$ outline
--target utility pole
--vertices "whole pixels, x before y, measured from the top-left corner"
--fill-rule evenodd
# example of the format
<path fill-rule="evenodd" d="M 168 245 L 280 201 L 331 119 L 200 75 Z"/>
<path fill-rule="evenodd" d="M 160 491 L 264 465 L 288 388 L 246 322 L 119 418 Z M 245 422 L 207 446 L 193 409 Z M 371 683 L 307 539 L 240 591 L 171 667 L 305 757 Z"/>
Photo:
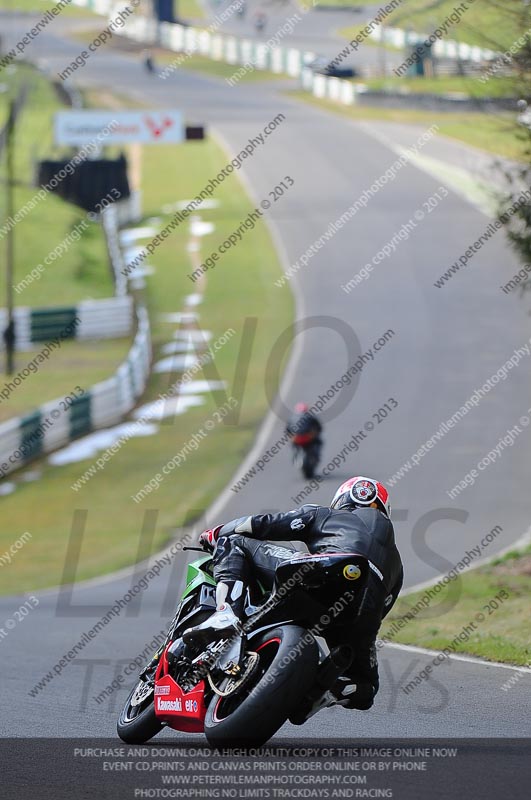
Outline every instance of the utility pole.
<path fill-rule="evenodd" d="M 21 88 L 16 99 L 11 99 L 9 103 L 9 111 L 7 121 L 0 135 L 0 152 L 5 146 L 6 154 L 6 216 L 9 221 L 15 213 L 14 203 L 15 173 L 15 130 L 17 118 L 25 103 L 28 92 L 28 85 L 24 84 Z M 15 240 L 14 225 L 10 224 L 6 238 L 6 293 L 7 325 L 2 333 L 6 350 L 6 374 L 11 375 L 14 370 L 14 357 L 16 341 L 16 335 L 14 317 L 14 274 Z"/>
<path fill-rule="evenodd" d="M 14 273 L 14 226 L 10 226 L 6 238 L 6 288 L 7 326 L 3 334 L 6 348 L 6 374 L 11 375 L 14 370 L 15 334 L 13 289 Z M 13 98 L 9 104 L 9 113 L 5 131 L 6 161 L 6 213 L 8 220 L 14 215 L 14 135 L 17 110 L 17 103 Z"/>
<path fill-rule="evenodd" d="M 386 28 L 383 22 L 380 27 L 380 47 L 379 51 L 380 69 L 382 75 L 385 79 L 387 76 L 387 53 L 386 48 L 387 44 L 386 39 Z"/>

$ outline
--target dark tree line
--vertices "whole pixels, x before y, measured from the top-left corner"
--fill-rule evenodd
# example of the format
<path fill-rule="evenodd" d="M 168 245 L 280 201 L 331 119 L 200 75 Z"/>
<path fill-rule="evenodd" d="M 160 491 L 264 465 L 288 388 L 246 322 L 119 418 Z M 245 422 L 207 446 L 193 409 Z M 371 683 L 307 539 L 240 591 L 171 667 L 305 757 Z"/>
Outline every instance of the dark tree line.
<path fill-rule="evenodd" d="M 505 75 L 510 69 L 510 80 L 514 87 L 512 93 L 514 97 L 519 98 L 515 116 L 516 136 L 522 142 L 523 160 L 516 170 L 506 174 L 510 187 L 500 205 L 500 216 L 505 223 L 508 237 L 511 244 L 521 260 L 527 264 L 531 263 L 531 174 L 531 0 L 480 0 L 483 9 L 493 9 L 500 15 L 500 19 L 508 22 L 515 31 L 515 41 L 509 47 L 514 50 L 505 58 L 501 55 L 500 60 L 492 65 L 491 69 L 499 64 Z M 496 41 L 490 36 L 485 36 L 485 46 L 503 54 L 508 52 L 507 42 Z M 517 210 L 510 217 L 504 216 L 503 211 L 518 202 Z"/>

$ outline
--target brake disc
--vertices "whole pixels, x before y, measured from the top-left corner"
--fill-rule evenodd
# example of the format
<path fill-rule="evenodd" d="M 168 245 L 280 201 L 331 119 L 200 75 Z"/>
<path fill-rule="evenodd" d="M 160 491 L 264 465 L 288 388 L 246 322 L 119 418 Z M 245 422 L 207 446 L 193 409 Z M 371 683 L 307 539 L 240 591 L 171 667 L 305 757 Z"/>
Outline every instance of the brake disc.
<path fill-rule="evenodd" d="M 154 689 L 154 685 L 146 682 L 140 681 L 137 686 L 129 704 L 134 707 L 139 705 L 147 699 L 149 695 L 153 693 Z"/>
<path fill-rule="evenodd" d="M 243 672 L 237 678 L 233 677 L 229 678 L 224 690 L 222 690 L 215 686 L 210 673 L 207 673 L 207 677 L 211 688 L 219 697 L 227 697 L 232 694 L 244 684 L 251 676 L 254 672 L 259 660 L 259 655 L 255 652 L 246 652 L 247 660 Z"/>

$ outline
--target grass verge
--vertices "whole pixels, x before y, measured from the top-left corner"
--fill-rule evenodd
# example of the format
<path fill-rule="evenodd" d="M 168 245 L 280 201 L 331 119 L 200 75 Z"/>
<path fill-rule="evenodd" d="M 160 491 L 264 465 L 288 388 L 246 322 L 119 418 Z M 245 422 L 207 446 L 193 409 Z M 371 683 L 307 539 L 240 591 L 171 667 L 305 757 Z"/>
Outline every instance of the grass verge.
<path fill-rule="evenodd" d="M 354 0 L 301 0 L 301 5 L 306 8 L 319 7 L 343 7 L 347 10 L 351 9 L 354 13 L 363 11 L 363 4 L 354 2 Z"/>
<path fill-rule="evenodd" d="M 281 272 L 266 224 L 261 220 L 209 271 L 203 305 L 199 306 L 200 324 L 212 332 L 213 342 L 231 327 L 236 332 L 216 355 L 215 366 L 220 378 L 228 383 L 227 393 L 239 394 L 234 382 L 244 330 L 251 357 L 243 373 L 241 412 L 236 425 L 216 424 L 200 445 L 144 502 L 137 504 L 131 498 L 189 441 L 222 402 L 218 396 L 205 395 L 205 404 L 160 425 L 159 434 L 130 439 L 78 493 L 69 488 L 94 461 L 96 457 L 61 467 L 50 467 L 44 460 L 36 465 L 43 471 L 40 481 L 19 484 L 15 492 L 2 499 L 3 523 L 0 533 L 0 552 L 4 552 L 27 529 L 34 537 L 3 572 L 2 593 L 26 591 L 60 583 L 75 511 L 83 508 L 87 511 L 77 578 L 82 579 L 112 571 L 134 561 L 147 510 L 154 525 L 152 549 L 163 547 L 186 518 L 195 517 L 217 496 L 247 452 L 269 404 L 263 376 L 273 343 L 292 318 L 292 298 L 288 288 L 280 290 L 273 285 Z M 228 157 L 213 140 L 174 145 L 144 147 L 144 205 L 146 217 L 162 216 L 161 225 L 171 217 L 159 214 L 163 205 L 194 197 L 227 162 Z M 146 294 L 153 325 L 155 361 L 163 344 L 171 340 L 177 325 L 162 321 L 160 313 L 181 311 L 184 297 L 198 289 L 186 276 L 190 271 L 187 225 L 181 225 L 163 242 L 150 260 L 156 271 L 148 280 Z M 214 191 L 220 206 L 201 212 L 202 218 L 215 224 L 215 231 L 202 239 L 202 257 L 208 256 L 242 221 L 253 207 L 233 174 Z M 168 389 L 179 375 L 154 374 L 143 402 Z M 256 322 L 255 334 L 244 328 L 246 317 Z M 281 176 L 271 175 L 272 184 Z"/>
<path fill-rule="evenodd" d="M 20 87 L 25 84 L 29 87 L 26 103 L 18 119 L 14 146 L 16 182 L 14 196 L 14 207 L 17 212 L 33 200 L 40 188 L 36 186 L 35 173 L 37 161 L 46 158 L 71 158 L 72 150 L 56 147 L 53 142 L 53 115 L 64 108 L 48 78 L 27 64 L 6 69 L 7 91 L 0 94 L 0 126 L 7 117 L 8 100 L 17 95 Z M 71 304 L 83 297 L 106 297 L 112 295 L 112 282 L 107 262 L 104 237 L 98 224 L 90 224 L 79 228 L 80 239 L 74 236 L 66 242 L 65 249 L 60 258 L 52 259 L 39 280 L 35 280 L 15 294 L 16 305 Z M 42 200 L 37 199 L 33 208 L 14 226 L 15 252 L 14 284 L 18 284 L 68 237 L 74 228 L 86 219 L 86 212 L 63 200 L 53 192 L 49 192 Z M 6 178 L 4 153 L 0 161 L 0 179 L 4 182 Z M 5 197 L 2 192 L 1 212 L 5 213 Z M 4 232 L 0 247 L 6 246 Z"/>
<path fill-rule="evenodd" d="M 184 20 L 191 20 L 195 21 L 205 18 L 205 12 L 198 0 L 174 0 L 174 11 L 175 17 Z"/>
<path fill-rule="evenodd" d="M 198 72 L 210 76 L 227 79 L 237 75 L 238 71 L 241 67 L 237 64 L 230 64 L 215 60 L 199 55 L 192 55 L 180 64 L 176 71 L 177 75 L 179 69 L 183 69 Z M 240 78 L 234 78 L 239 83 L 251 83 L 269 80 L 275 80 L 279 81 L 291 79 L 287 75 L 275 73 L 266 70 L 252 69 Z M 179 54 L 166 51 L 156 51 L 156 57 L 157 63 L 164 66 L 173 63 L 178 58 Z"/>
<path fill-rule="evenodd" d="M 37 372 L 33 372 L 18 386 L 14 389 L 7 401 L 2 400 L 0 407 L 0 422 L 28 413 L 48 401 L 65 397 L 78 385 L 87 390 L 94 384 L 110 377 L 126 357 L 131 345 L 130 339 L 122 338 L 103 342 L 97 340 L 82 342 L 66 340 L 61 343 L 60 349 L 55 349 L 47 361 L 40 365 Z M 45 345 L 44 341 L 39 348 L 36 344 L 34 350 L 17 353 L 15 359 L 15 375 L 26 367 Z M 1 384 L 10 380 L 7 376 L 3 376 Z"/>
<path fill-rule="evenodd" d="M 354 120 L 365 120 L 369 119 L 427 126 L 438 124 L 440 134 L 454 138 L 467 144 L 484 150 L 498 156 L 518 161 L 525 160 L 526 152 L 524 136 L 520 138 L 514 115 L 502 113 L 495 114 L 453 112 L 441 113 L 428 112 L 405 109 L 389 109 L 364 106 L 346 106 L 324 99 L 317 98 L 307 92 L 297 90 L 288 94 L 309 103 L 329 111 L 346 116 Z"/>
<path fill-rule="evenodd" d="M 455 8 L 460 6 L 453 0 L 407 0 L 386 18 L 385 23 L 388 27 L 400 28 L 423 34 L 429 34 L 444 24 L 447 19 L 451 19 L 444 39 L 453 40 L 497 51 L 507 50 L 523 33 L 521 22 L 523 9 L 521 0 L 505 0 L 504 6 L 497 0 L 482 0 L 474 5 L 470 3 L 468 8 L 464 13 L 460 13 L 460 19 L 453 24 L 451 16 L 454 12 L 454 21 L 459 15 Z M 365 26 L 357 24 L 341 29 L 338 33 L 351 41 Z M 380 46 L 377 40 L 368 37 L 364 43 Z M 375 6 L 375 17 L 379 11 Z"/>
<path fill-rule="evenodd" d="M 443 76 L 434 78 L 397 77 L 377 78 L 363 81 L 363 85 L 372 90 L 381 91 L 398 91 L 415 93 L 446 94 L 455 93 L 476 99 L 485 98 L 514 97 L 515 91 L 514 81 L 509 78 L 493 76 L 488 82 L 482 83 L 476 78 L 456 76 Z"/>
<path fill-rule="evenodd" d="M 522 3 L 518 0 L 504 0 L 503 4 L 496 0 L 482 0 L 473 4 L 469 3 L 467 9 L 456 24 L 450 26 L 445 38 L 451 39 L 494 50 L 509 48 L 522 33 L 519 24 Z M 393 27 L 404 28 L 422 33 L 429 33 L 433 31 L 455 12 L 456 4 L 455 0 L 407 0 L 387 18 L 386 24 Z"/>
<path fill-rule="evenodd" d="M 469 654 L 486 659 L 523 666 L 531 662 L 531 618 L 529 612 L 531 601 L 531 547 L 521 553 L 514 552 L 485 566 L 464 573 L 437 593 L 426 610 L 408 620 L 407 615 L 424 594 L 422 590 L 399 600 L 385 620 L 379 638 L 388 638 L 394 642 L 419 646 L 439 651 L 453 644 L 457 653 Z M 392 635 L 391 626 L 400 624 L 398 620 L 404 620 L 402 629 Z M 472 623 L 475 627 L 462 634 L 462 641 L 454 641 Z"/>
<path fill-rule="evenodd" d="M 9 11 L 18 14 L 22 12 L 35 14 L 35 16 L 39 15 L 44 15 L 48 9 L 55 4 L 46 0 L 0 0 L 0 11 Z M 64 7 L 61 12 L 61 15 L 73 17 L 85 17 L 94 15 L 90 9 L 84 7 L 76 6 L 72 4 Z"/>

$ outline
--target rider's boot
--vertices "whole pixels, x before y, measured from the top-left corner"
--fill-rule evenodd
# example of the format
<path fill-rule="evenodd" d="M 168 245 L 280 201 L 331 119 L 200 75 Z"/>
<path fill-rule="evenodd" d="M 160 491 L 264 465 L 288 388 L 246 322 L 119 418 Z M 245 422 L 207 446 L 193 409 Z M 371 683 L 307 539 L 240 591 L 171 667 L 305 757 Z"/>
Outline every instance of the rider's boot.
<path fill-rule="evenodd" d="M 346 708 L 357 708 L 351 704 L 352 696 L 356 694 L 358 687 L 345 677 L 339 677 L 331 689 L 327 691 L 316 700 L 310 708 L 302 709 L 302 713 L 295 714 L 290 717 L 290 721 L 294 724 L 301 725 L 318 712 L 323 709 L 335 706 L 342 706 Z"/>
<path fill-rule="evenodd" d="M 244 590 L 244 583 L 240 580 L 226 580 L 218 583 L 216 589 L 216 610 L 212 616 L 200 624 L 184 631 L 183 640 L 188 645 L 200 645 L 227 638 L 242 631 L 241 620 L 243 616 Z"/>
<path fill-rule="evenodd" d="M 340 676 L 330 690 L 336 699 L 334 705 L 340 705 L 348 709 L 367 710 L 371 708 L 373 704 L 376 692 L 374 686 L 369 682 L 365 680 L 361 680 L 357 683 L 353 683 L 351 678 Z"/>
<path fill-rule="evenodd" d="M 334 701 L 331 705 L 340 705 L 347 708 L 352 707 L 350 704 L 353 697 L 358 691 L 358 686 L 352 682 L 352 680 L 344 676 L 340 676 L 337 680 L 330 691 Z"/>

